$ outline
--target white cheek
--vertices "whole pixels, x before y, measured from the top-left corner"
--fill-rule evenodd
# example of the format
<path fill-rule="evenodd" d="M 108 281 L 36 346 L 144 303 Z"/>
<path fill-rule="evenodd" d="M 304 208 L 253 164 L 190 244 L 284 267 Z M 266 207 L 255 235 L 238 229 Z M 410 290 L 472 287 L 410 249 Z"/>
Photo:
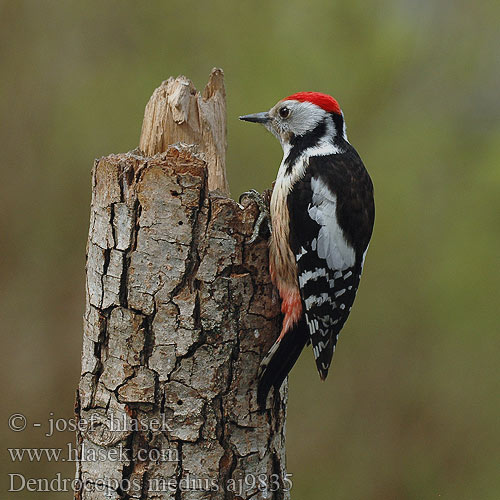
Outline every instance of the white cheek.
<path fill-rule="evenodd" d="M 293 113 L 290 120 L 290 129 L 297 135 L 303 135 L 312 130 L 325 118 L 325 112 L 316 106 L 309 103 L 301 103 L 301 106 L 297 106 L 292 112 Z"/>
<path fill-rule="evenodd" d="M 313 130 L 317 126 L 318 122 L 317 120 L 308 119 L 295 124 L 294 125 L 292 129 L 293 130 L 295 134 L 300 136 L 305 135 L 308 131 Z"/>
<path fill-rule="evenodd" d="M 296 135 L 303 135 L 312 130 L 327 116 L 326 112 L 317 106 L 308 102 L 284 101 L 279 104 L 280 107 L 285 106 L 290 109 L 290 114 L 288 118 L 283 119 L 279 117 L 277 108 L 270 111 L 276 116 L 276 129 L 275 135 L 280 134 L 285 135 L 290 132 Z"/>

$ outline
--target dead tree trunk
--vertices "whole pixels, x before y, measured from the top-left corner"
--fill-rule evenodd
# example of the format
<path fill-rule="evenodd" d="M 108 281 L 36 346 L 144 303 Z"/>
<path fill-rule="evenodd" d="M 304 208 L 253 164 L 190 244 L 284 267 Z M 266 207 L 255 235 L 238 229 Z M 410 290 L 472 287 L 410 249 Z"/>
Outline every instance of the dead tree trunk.
<path fill-rule="evenodd" d="M 154 93 L 146 109 L 139 150 L 98 159 L 93 170 L 91 217 L 87 253 L 87 276 L 81 380 L 77 394 L 76 411 L 78 427 L 77 499 L 173 499 L 178 500 L 251 498 L 288 499 L 284 439 L 286 385 L 272 407 L 262 414 L 256 410 L 256 376 L 259 364 L 279 331 L 279 306 L 268 276 L 267 245 L 263 240 L 247 245 L 257 213 L 255 205 L 244 208 L 229 197 L 225 171 L 225 97 L 222 72 L 214 69 L 202 97 L 184 76 L 164 82 Z M 178 141 L 196 146 L 167 146 Z"/>

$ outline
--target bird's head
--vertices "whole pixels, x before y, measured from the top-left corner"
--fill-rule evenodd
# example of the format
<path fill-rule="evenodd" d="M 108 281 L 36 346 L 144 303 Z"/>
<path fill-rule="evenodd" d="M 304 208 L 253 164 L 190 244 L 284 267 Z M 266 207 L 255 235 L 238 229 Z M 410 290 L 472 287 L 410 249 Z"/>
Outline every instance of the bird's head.
<path fill-rule="evenodd" d="M 268 111 L 239 117 L 243 120 L 262 124 L 278 138 L 284 150 L 298 140 L 310 138 L 319 141 L 333 141 L 340 139 L 347 140 L 343 115 L 338 103 L 333 97 L 317 92 L 300 92 L 282 99 Z"/>

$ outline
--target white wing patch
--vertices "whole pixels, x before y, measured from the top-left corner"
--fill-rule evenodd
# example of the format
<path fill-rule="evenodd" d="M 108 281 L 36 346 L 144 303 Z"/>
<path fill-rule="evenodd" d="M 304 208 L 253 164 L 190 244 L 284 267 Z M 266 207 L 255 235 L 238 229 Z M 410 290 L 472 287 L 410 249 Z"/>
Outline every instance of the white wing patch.
<path fill-rule="evenodd" d="M 317 268 L 314 270 L 309 270 L 305 271 L 298 277 L 299 281 L 299 286 L 302 288 L 307 283 L 312 280 L 316 280 L 320 277 L 327 277 L 327 270 L 323 268 Z"/>
<path fill-rule="evenodd" d="M 307 254 L 307 253 L 306 249 L 302 246 L 299 253 L 295 255 L 297 263 L 300 259 L 300 258 Z"/>
<path fill-rule="evenodd" d="M 321 226 L 316 243 L 314 246 L 320 258 L 325 259 L 330 269 L 343 270 L 353 267 L 355 263 L 355 250 L 346 242 L 343 232 L 338 223 L 336 215 L 336 211 L 337 201 L 336 197 L 322 180 L 318 178 L 311 178 L 311 187 L 313 192 L 312 201 L 308 208 L 309 216 Z"/>
<path fill-rule="evenodd" d="M 328 293 L 322 293 L 318 295 L 313 295 L 306 298 L 304 302 L 307 310 L 310 310 L 312 306 L 319 306 L 328 301 L 334 309 L 336 307 L 335 303 L 332 300 Z"/>

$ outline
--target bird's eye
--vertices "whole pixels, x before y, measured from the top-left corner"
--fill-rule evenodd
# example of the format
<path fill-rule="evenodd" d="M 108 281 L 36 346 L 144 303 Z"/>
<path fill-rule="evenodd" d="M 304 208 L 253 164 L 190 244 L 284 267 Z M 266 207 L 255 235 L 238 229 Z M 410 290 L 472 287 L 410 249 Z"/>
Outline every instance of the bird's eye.
<path fill-rule="evenodd" d="M 288 107 L 285 106 L 279 109 L 279 114 L 281 118 L 287 118 L 289 115 L 290 111 Z"/>

